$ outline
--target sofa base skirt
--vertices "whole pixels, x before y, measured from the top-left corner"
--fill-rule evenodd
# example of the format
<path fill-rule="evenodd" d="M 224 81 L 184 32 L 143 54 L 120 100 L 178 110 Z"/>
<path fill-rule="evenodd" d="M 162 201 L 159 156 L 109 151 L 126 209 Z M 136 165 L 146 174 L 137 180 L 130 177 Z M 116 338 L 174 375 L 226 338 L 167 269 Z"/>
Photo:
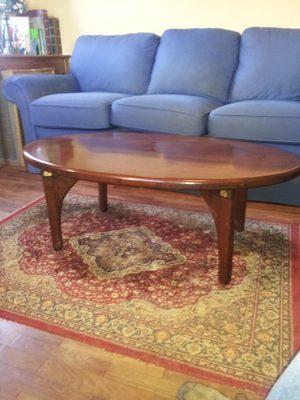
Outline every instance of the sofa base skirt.
<path fill-rule="evenodd" d="M 251 189 L 248 192 L 248 200 L 279 204 L 296 206 L 300 206 L 300 177 L 293 179 L 293 180 L 276 185 L 266 187 Z"/>
<path fill-rule="evenodd" d="M 298 177 L 289 181 L 276 185 L 252 189 L 248 190 L 248 200 L 279 204 L 296 206 L 300 206 L 300 175 Z M 263 145 L 274 147 L 281 150 L 288 152 L 300 157 L 300 144 L 273 143 L 260 143 Z"/>

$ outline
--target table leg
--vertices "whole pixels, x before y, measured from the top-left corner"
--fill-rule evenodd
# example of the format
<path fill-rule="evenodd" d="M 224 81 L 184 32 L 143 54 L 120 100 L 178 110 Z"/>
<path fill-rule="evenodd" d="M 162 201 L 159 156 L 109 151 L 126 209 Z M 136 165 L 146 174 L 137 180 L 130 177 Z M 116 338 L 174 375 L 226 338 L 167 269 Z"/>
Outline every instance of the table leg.
<path fill-rule="evenodd" d="M 77 179 L 61 176 L 54 175 L 50 172 L 44 171 L 42 175 L 45 194 L 48 212 L 51 234 L 53 246 L 53 249 L 57 251 L 62 249 L 62 244 L 61 219 L 61 212 L 63 201 L 66 195 L 71 188 L 77 181 Z"/>
<path fill-rule="evenodd" d="M 235 196 L 236 209 L 235 216 L 235 230 L 239 232 L 241 232 L 244 230 L 245 222 L 246 209 L 247 197 L 247 189 L 235 189 L 233 193 L 233 196 Z"/>
<path fill-rule="evenodd" d="M 108 206 L 107 197 L 107 184 L 103 183 L 99 183 L 98 185 L 99 193 L 99 207 L 102 212 L 108 211 L 107 210 Z"/>
<path fill-rule="evenodd" d="M 234 234 L 235 230 L 243 230 L 245 215 L 246 193 L 242 193 L 243 189 L 237 189 L 235 190 L 219 190 L 204 191 L 203 196 L 212 213 L 215 223 L 218 237 L 219 259 L 219 278 L 220 282 L 225 284 L 229 283 L 231 279 L 234 238 Z"/>

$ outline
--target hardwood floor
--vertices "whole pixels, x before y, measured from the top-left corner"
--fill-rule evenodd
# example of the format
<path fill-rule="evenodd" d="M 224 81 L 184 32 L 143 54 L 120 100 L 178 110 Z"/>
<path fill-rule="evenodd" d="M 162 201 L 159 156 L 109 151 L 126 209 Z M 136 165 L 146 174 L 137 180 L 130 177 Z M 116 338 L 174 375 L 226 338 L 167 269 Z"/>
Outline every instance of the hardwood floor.
<path fill-rule="evenodd" d="M 128 400 L 174 400 L 179 387 L 186 381 L 197 380 L 186 375 L 173 372 L 161 367 L 151 365 L 123 356 L 90 346 L 5 320 L 0 320 L 0 400 Z M 0 219 L 43 194 L 40 176 L 30 174 L 19 168 L 4 166 L 0 168 Z M 200 199 L 190 196 L 165 192 L 153 192 L 152 190 L 115 187 L 109 187 L 109 198 L 122 199 L 138 202 L 169 205 L 192 209 L 204 209 L 206 204 Z M 254 203 L 248 203 L 247 215 L 253 217 L 263 217 L 272 220 L 283 220 L 287 222 L 300 222 L 300 208 Z M 238 391 L 233 388 L 227 388 L 225 393 L 223 388 L 216 384 L 210 385 L 223 392 L 231 399 L 245 399 L 258 400 L 262 398 L 245 392 L 245 397 L 236 397 Z M 97 184 L 79 182 L 71 191 L 97 195 Z"/>

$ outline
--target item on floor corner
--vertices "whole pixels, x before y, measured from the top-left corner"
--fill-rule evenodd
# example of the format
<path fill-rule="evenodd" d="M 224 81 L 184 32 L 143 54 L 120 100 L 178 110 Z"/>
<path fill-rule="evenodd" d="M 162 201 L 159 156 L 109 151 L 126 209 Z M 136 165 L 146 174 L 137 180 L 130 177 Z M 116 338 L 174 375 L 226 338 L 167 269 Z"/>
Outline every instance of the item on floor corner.
<path fill-rule="evenodd" d="M 283 372 L 272 388 L 267 397 L 266 400 L 298 400 L 300 396 L 300 351 L 297 354 L 289 364 Z"/>
<path fill-rule="evenodd" d="M 25 159 L 33 166 L 41 169 L 49 216 L 53 248 L 60 251 L 63 246 L 61 227 L 61 213 L 64 197 L 78 180 L 88 180 L 99 184 L 100 207 L 104 212 L 107 208 L 107 184 L 111 184 L 171 190 L 188 191 L 198 196 L 200 190 L 213 215 L 218 235 L 219 260 L 218 265 L 219 281 L 225 284 L 230 283 L 232 272 L 232 262 L 235 232 L 240 232 L 244 230 L 247 195 L 247 189 L 270 185 L 290 180 L 300 174 L 300 159 L 290 153 L 251 143 L 202 137 L 195 137 L 129 132 L 114 130 L 96 134 L 68 135 L 40 140 L 27 144 L 24 148 Z"/>
<path fill-rule="evenodd" d="M 2 221 L 0 233 L 0 317 L 8 319 L 114 351 L 196 377 L 206 386 L 210 386 L 230 397 L 231 387 L 254 392 L 247 400 L 261 400 L 300 345 L 300 332 L 299 225 L 252 219 L 247 220 L 245 233 L 237 233 L 234 260 L 233 279 L 229 286 L 219 285 L 217 274 L 218 253 L 215 230 L 209 213 L 110 201 L 107 213 L 99 211 L 98 196 L 68 195 L 65 200 L 62 222 L 65 243 L 62 252 L 52 251 L 45 201 L 41 198 Z"/>
<path fill-rule="evenodd" d="M 195 382 L 187 382 L 181 387 L 177 395 L 176 400 L 250 400 L 250 397 L 243 393 L 237 393 L 234 398 L 226 396 L 225 394 L 214 388 L 210 386 L 201 383 Z"/>
<path fill-rule="evenodd" d="M 267 396 L 265 400 L 299 400 L 300 390 L 300 352 L 295 357 L 279 377 L 278 379 Z M 177 400 L 251 400 L 245 393 L 238 393 L 233 396 L 235 397 L 228 397 L 223 393 L 210 386 L 205 385 L 198 382 L 186 382 L 180 389 L 177 395 Z"/>

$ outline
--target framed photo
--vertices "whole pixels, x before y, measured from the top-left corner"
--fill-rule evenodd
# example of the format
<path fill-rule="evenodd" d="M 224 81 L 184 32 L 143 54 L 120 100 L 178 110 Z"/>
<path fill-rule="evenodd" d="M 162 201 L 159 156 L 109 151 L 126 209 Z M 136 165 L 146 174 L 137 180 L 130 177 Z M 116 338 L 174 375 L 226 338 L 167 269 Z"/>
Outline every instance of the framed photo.
<path fill-rule="evenodd" d="M 16 54 L 25 55 L 30 53 L 30 32 L 29 17 L 25 16 L 8 16 L 0 18 L 0 54 Z"/>
<path fill-rule="evenodd" d="M 8 21 L 8 31 L 11 42 L 11 50 L 6 52 L 9 54 L 16 54 L 25 55 L 30 53 L 30 34 L 29 17 L 19 16 L 9 16 Z"/>

